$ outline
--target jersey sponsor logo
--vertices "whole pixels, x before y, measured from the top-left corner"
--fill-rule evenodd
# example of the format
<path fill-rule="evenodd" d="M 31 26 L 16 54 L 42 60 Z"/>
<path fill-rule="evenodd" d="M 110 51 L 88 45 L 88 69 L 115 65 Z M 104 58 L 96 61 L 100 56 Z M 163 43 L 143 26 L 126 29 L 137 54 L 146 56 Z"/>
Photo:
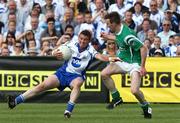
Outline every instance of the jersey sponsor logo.
<path fill-rule="evenodd" d="M 81 59 L 77 58 L 78 57 L 73 57 L 72 62 L 71 63 L 73 67 L 78 68 L 81 66 L 80 63 Z"/>

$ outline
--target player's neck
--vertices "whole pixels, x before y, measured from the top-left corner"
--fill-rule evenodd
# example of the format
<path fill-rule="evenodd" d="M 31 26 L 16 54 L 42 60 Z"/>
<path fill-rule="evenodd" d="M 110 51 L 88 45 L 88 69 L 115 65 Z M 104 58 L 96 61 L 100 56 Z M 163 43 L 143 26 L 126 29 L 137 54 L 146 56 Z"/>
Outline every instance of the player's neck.
<path fill-rule="evenodd" d="M 120 32 L 122 24 L 118 24 L 120 25 L 117 25 L 115 31 L 116 29 L 115 34 L 116 34 Z"/>

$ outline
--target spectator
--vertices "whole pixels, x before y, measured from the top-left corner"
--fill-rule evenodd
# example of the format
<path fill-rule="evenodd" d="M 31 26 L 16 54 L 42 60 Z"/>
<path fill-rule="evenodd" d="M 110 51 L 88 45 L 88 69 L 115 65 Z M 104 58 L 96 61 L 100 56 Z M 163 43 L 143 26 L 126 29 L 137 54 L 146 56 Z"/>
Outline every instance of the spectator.
<path fill-rule="evenodd" d="M 110 40 L 108 40 L 107 43 L 106 47 L 103 51 L 103 54 L 113 57 L 115 57 L 117 53 L 117 47 L 114 41 Z"/>
<path fill-rule="evenodd" d="M 180 46 L 180 33 L 178 33 L 174 35 L 174 40 L 175 46 Z"/>
<path fill-rule="evenodd" d="M 84 23 L 84 15 L 82 13 L 78 13 L 80 14 L 77 14 L 75 21 L 76 19 L 76 25 L 74 29 L 74 34 L 77 35 L 79 34 L 81 24 Z"/>
<path fill-rule="evenodd" d="M 167 9 L 169 9 L 173 11 L 174 12 L 176 12 L 180 14 L 180 6 L 178 5 L 178 1 L 176 0 L 167 0 Z"/>
<path fill-rule="evenodd" d="M 151 43 L 150 39 L 147 38 L 143 41 L 145 46 L 147 47 L 148 51 L 147 56 L 149 56 L 149 51 L 151 48 Z"/>
<path fill-rule="evenodd" d="M 2 47 L 0 56 L 10 56 L 10 52 L 8 48 L 3 48 Z"/>
<path fill-rule="evenodd" d="M 74 28 L 76 26 L 75 22 L 73 16 L 74 18 L 73 13 L 73 12 L 71 8 L 66 8 L 65 10 L 64 19 L 61 21 L 63 33 L 65 31 L 65 27 L 68 25 L 72 25 Z"/>
<path fill-rule="evenodd" d="M 166 7 L 165 3 L 166 5 L 166 0 L 157 0 L 157 6 L 160 11 L 165 11 Z"/>
<path fill-rule="evenodd" d="M 104 6 L 103 0 L 97 0 L 93 1 L 95 2 L 95 7 L 96 7 L 95 11 L 90 12 L 92 13 L 92 17 L 95 18 L 94 21 L 96 23 L 101 20 L 101 17 L 99 13 L 103 10 L 105 9 Z"/>
<path fill-rule="evenodd" d="M 163 50 L 157 49 L 156 49 L 154 53 L 154 57 L 164 57 L 164 55 L 162 51 Z"/>
<path fill-rule="evenodd" d="M 154 38 L 154 48 L 151 48 L 149 52 L 149 56 L 152 57 L 159 55 L 162 56 L 160 55 L 165 56 L 165 52 L 164 51 L 161 47 L 161 38 L 157 36 Z"/>
<path fill-rule="evenodd" d="M 150 28 L 150 23 L 149 19 L 144 19 L 142 23 L 142 30 L 140 32 L 139 31 L 137 35 L 140 40 L 143 41 L 147 38 L 147 35 Z"/>
<path fill-rule="evenodd" d="M 175 47 L 174 36 L 170 36 L 169 39 L 169 45 L 168 46 L 164 48 L 165 54 L 165 55 L 169 57 L 173 57 L 176 56 L 177 47 L 176 46 Z"/>
<path fill-rule="evenodd" d="M 11 55 L 12 56 L 25 56 L 23 49 L 23 46 L 21 42 L 15 42 L 14 47 L 14 49 Z"/>
<path fill-rule="evenodd" d="M 163 23 L 163 31 L 159 33 L 158 34 L 159 38 L 160 37 L 162 41 L 161 45 L 163 49 L 164 47 L 168 46 L 168 41 L 170 36 L 175 34 L 175 32 L 171 30 L 170 31 L 171 26 L 171 22 L 168 20 L 164 20 Z"/>
<path fill-rule="evenodd" d="M 137 26 L 132 18 L 132 12 L 129 10 L 125 12 L 125 18 L 123 22 L 125 24 L 130 28 L 134 30 L 136 30 L 136 26 Z"/>
<path fill-rule="evenodd" d="M 38 18 L 39 22 L 44 22 L 46 19 L 44 13 L 43 15 L 41 11 L 41 7 L 38 3 L 34 3 L 33 6 L 32 10 L 26 20 L 25 26 L 25 30 L 27 30 L 31 28 L 31 18 Z M 48 11 L 47 13 L 49 14 Z"/>
<path fill-rule="evenodd" d="M 35 17 L 32 17 L 31 20 L 30 24 L 31 23 L 30 27 L 31 25 L 31 27 L 26 28 L 25 26 L 25 32 L 29 30 L 33 30 L 32 31 L 34 34 L 35 39 L 36 43 L 36 48 L 39 49 L 40 49 L 40 41 L 41 31 L 39 25 L 39 19 Z"/>
<path fill-rule="evenodd" d="M 95 30 L 94 26 L 92 22 L 92 16 L 90 12 L 88 10 L 85 14 L 85 23 L 81 24 L 80 30 L 79 33 L 84 30 L 89 30 L 91 32 L 92 36 L 92 38 L 94 38 Z"/>
<path fill-rule="evenodd" d="M 108 10 L 108 13 L 114 12 L 114 11 L 119 13 L 123 19 L 125 13 L 130 7 L 129 6 L 125 6 L 124 4 L 124 0 L 116 0 L 116 3 L 111 5 Z M 134 11 L 133 12 L 134 14 Z"/>
<path fill-rule="evenodd" d="M 34 47 L 35 48 L 30 48 L 27 52 L 28 57 L 29 56 L 34 56 L 32 57 L 37 56 L 38 56 L 38 52 L 36 48 Z"/>
<path fill-rule="evenodd" d="M 1 0 L 0 3 L 0 16 L 1 14 L 5 12 L 6 12 L 8 8 L 7 7 L 7 0 Z M 1 19 L 1 15 L 0 17 L 0 21 Z"/>
<path fill-rule="evenodd" d="M 65 35 L 62 35 L 56 44 L 56 46 L 60 46 L 60 45 L 72 40 L 72 38 L 71 34 L 67 33 L 63 34 Z"/>
<path fill-rule="evenodd" d="M 48 41 L 43 41 L 42 44 L 41 50 L 39 55 L 42 56 L 51 56 L 52 52 L 51 54 L 52 50 L 52 47 L 51 49 L 50 42 Z"/>
<path fill-rule="evenodd" d="M 59 22 L 63 21 L 64 17 L 65 9 L 68 8 L 68 4 L 67 6 L 68 2 L 65 2 L 69 0 L 61 0 L 62 2 L 63 3 L 58 3 L 55 9 L 54 15 L 55 13 L 55 20 L 57 21 L 61 21 Z"/>
<path fill-rule="evenodd" d="M 10 21 L 12 21 L 16 22 L 15 25 L 16 23 L 15 30 L 18 31 L 20 33 L 22 33 L 24 31 L 23 24 L 18 22 L 17 21 L 16 14 L 14 13 L 10 13 L 8 16 L 8 21 L 6 22 L 8 22 L 5 26 L 3 30 L 3 33 L 6 33 L 7 32 L 9 28 L 8 25 Z"/>
<path fill-rule="evenodd" d="M 45 20 L 40 22 L 39 24 L 40 30 L 41 32 L 45 30 L 47 30 L 48 26 L 47 22 L 48 18 L 54 18 L 54 13 L 51 11 L 47 11 L 46 15 L 45 16 Z M 55 20 L 55 30 L 61 33 L 62 35 L 63 31 L 63 30 L 60 22 Z"/>
<path fill-rule="evenodd" d="M 55 8 L 56 7 L 52 4 L 53 0 L 45 0 L 45 2 L 46 2 L 44 6 L 42 6 L 42 14 L 44 14 L 44 16 L 47 12 L 47 11 L 51 10 L 50 11 L 54 12 Z"/>
<path fill-rule="evenodd" d="M 179 26 L 178 28 L 179 24 L 179 22 L 180 18 L 179 20 L 176 15 L 175 16 L 171 10 L 166 10 L 165 13 L 165 19 L 172 21 L 171 22 L 171 26 L 172 24 L 171 29 L 171 30 L 177 33 L 179 32 Z M 159 30 L 162 31 L 162 27 L 161 25 Z"/>
<path fill-rule="evenodd" d="M 8 49 L 10 50 L 11 54 L 14 50 L 13 46 L 14 46 L 16 39 L 15 34 L 12 32 L 8 32 L 6 38 L 5 37 L 5 41 L 8 45 Z"/>
<path fill-rule="evenodd" d="M 144 1 L 145 0 L 132 0 L 135 2 L 140 2 L 142 5 L 142 13 L 145 11 L 149 11 L 149 7 L 147 7 L 143 5 Z M 134 7 L 134 6 L 130 8 L 130 10 L 133 14 L 135 12 Z M 146 1 L 147 1 L 148 0 L 146 0 Z"/>
<path fill-rule="evenodd" d="M 157 24 L 156 21 L 150 19 L 150 12 L 148 11 L 144 11 L 143 14 L 143 19 L 149 19 L 150 21 L 150 29 L 156 32 L 157 34 L 158 26 Z M 142 24 L 137 27 L 137 31 L 138 33 L 141 29 L 142 30 Z"/>
<path fill-rule="evenodd" d="M 30 4 L 31 3 L 26 0 L 19 0 L 17 3 L 17 9 L 19 13 L 19 18 L 27 17 L 28 17 L 29 14 L 32 8 L 32 5 Z M 25 24 L 26 19 L 25 21 L 26 18 L 24 18 L 23 21 L 22 25 L 26 25 Z"/>
<path fill-rule="evenodd" d="M 42 32 L 41 37 L 41 41 L 43 41 L 43 38 L 46 37 L 60 37 L 61 35 L 61 33 L 55 29 L 55 19 L 53 18 L 48 18 L 47 20 L 48 28 Z"/>
<path fill-rule="evenodd" d="M 136 25 L 138 26 L 142 23 L 143 19 L 142 10 L 142 4 L 140 2 L 136 2 L 134 5 L 134 10 L 135 10 L 133 14 L 133 17 L 132 17 Z"/>
<path fill-rule="evenodd" d="M 153 42 L 154 44 L 154 39 L 156 34 L 153 30 L 149 30 L 147 34 L 147 38 L 150 40 L 151 46 L 151 47 L 155 47 L 154 46 Z"/>
<path fill-rule="evenodd" d="M 100 19 L 97 23 L 96 21 L 96 25 L 95 29 L 96 27 L 95 32 L 95 38 L 98 39 L 100 46 L 101 44 L 101 49 L 105 48 L 106 47 L 104 39 L 102 39 L 101 34 L 103 32 L 107 32 L 108 33 L 109 32 L 109 28 L 108 28 L 106 23 L 105 16 L 107 15 L 107 11 L 103 10 L 102 9 L 99 13 L 98 11 L 98 14 L 100 18 L 98 19 Z M 91 19 L 94 20 L 94 19 L 95 18 Z"/>
<path fill-rule="evenodd" d="M 150 19 L 155 21 L 157 23 L 158 27 L 162 24 L 164 17 L 164 13 L 162 11 L 158 10 L 157 3 L 157 1 L 155 0 L 151 0 L 150 5 L 150 10 L 151 14 L 150 15 Z"/>

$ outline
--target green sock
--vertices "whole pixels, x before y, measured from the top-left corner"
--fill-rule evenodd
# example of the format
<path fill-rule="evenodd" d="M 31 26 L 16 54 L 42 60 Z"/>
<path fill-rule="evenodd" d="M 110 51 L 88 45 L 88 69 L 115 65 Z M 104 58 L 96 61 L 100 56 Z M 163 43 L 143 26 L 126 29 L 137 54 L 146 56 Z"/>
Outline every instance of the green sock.
<path fill-rule="evenodd" d="M 120 98 L 120 94 L 117 90 L 112 92 L 111 93 L 113 100 L 119 100 Z"/>
<path fill-rule="evenodd" d="M 144 110 L 145 109 L 149 107 L 149 103 L 147 102 L 145 102 L 141 104 L 141 106 Z"/>

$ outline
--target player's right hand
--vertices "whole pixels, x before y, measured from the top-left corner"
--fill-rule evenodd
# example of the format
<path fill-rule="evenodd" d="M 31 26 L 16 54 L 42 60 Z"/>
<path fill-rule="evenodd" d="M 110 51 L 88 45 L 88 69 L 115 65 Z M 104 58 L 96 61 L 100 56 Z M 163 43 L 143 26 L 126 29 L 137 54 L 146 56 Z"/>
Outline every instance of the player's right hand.
<path fill-rule="evenodd" d="M 60 50 L 56 50 L 53 52 L 53 56 L 54 56 L 59 60 L 63 59 L 63 55 L 62 52 L 58 51 Z"/>

